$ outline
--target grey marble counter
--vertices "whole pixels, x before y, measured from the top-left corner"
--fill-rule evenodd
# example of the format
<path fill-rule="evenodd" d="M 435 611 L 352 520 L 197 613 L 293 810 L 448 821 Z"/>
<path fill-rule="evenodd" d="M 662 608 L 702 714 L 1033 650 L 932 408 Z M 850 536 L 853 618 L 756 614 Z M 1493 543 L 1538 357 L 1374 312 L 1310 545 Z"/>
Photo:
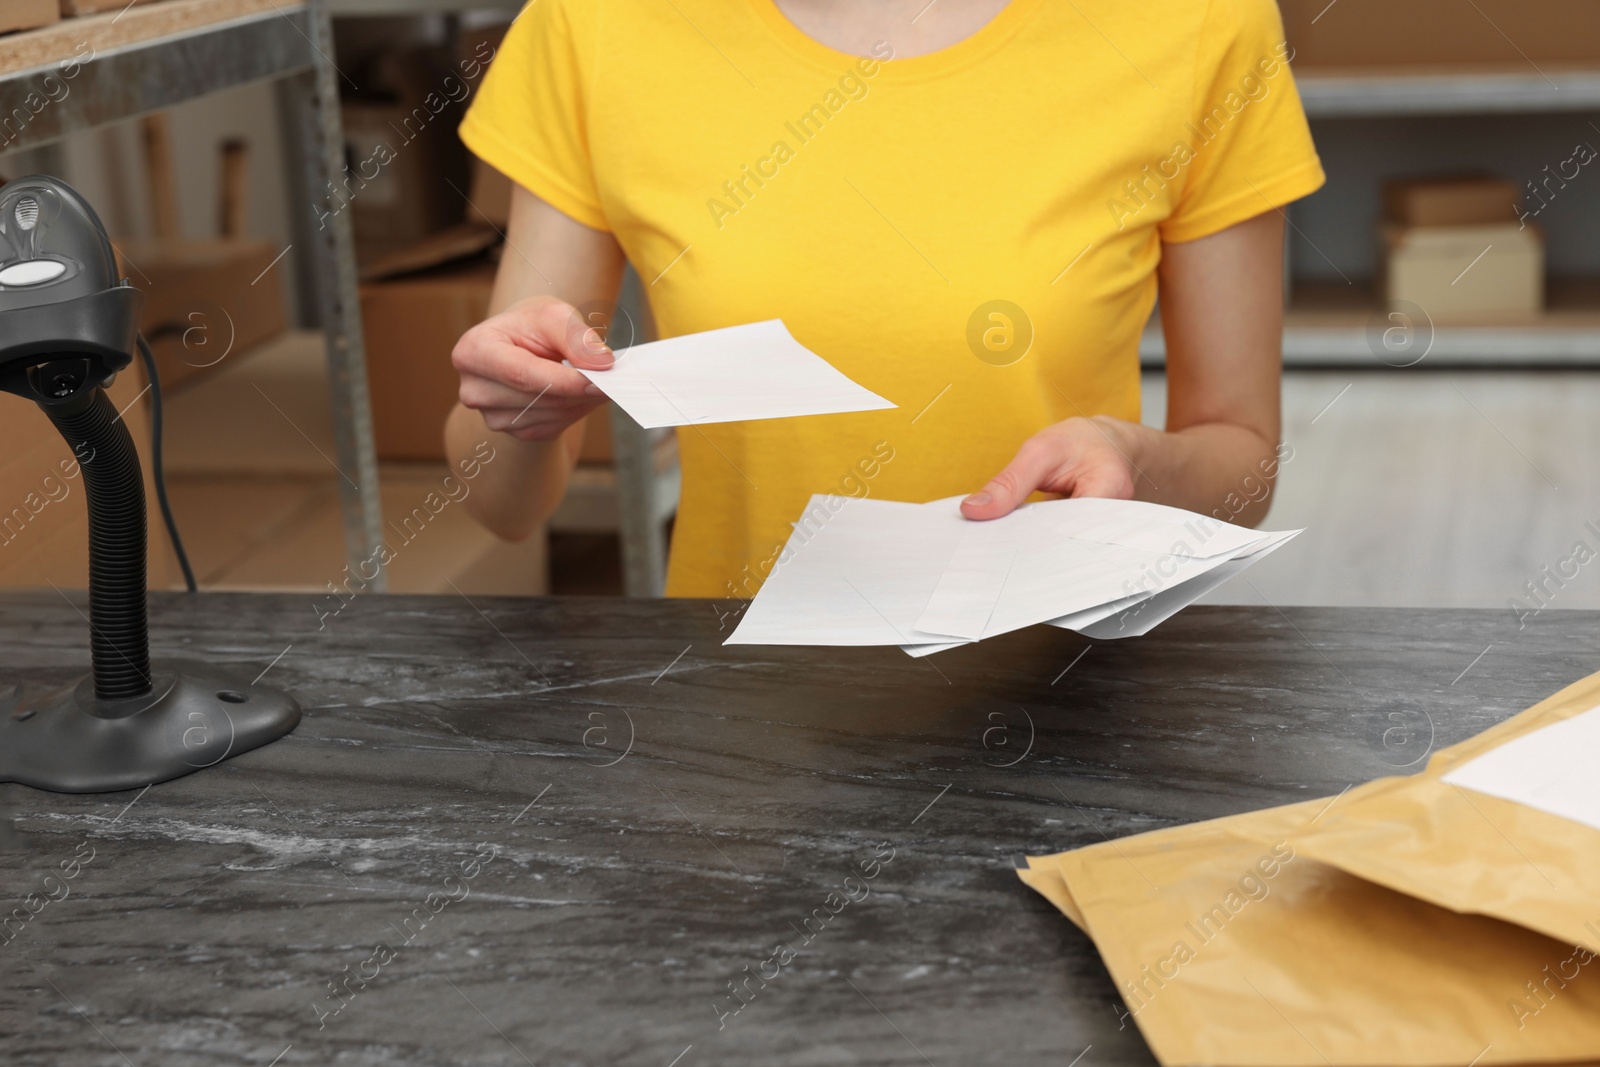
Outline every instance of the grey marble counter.
<path fill-rule="evenodd" d="M 0 898 L 10 910 L 64 862 L 90 857 L 39 912 L 0 937 L 0 1061 L 7 1065 L 413 1065 L 1018 1064 L 1093 1067 L 1154 1062 L 1133 1028 L 1119 1029 L 1116 994 L 1090 942 L 1012 874 L 1012 857 L 1341 791 L 1350 784 L 1415 768 L 1427 750 L 1463 739 L 1600 667 L 1596 614 L 1546 612 L 1519 631 L 1512 613 L 1196 607 L 1141 640 L 1103 644 L 1042 627 L 916 662 L 896 650 L 723 648 L 729 620 L 710 602 L 534 601 L 362 596 L 319 626 L 310 596 L 210 595 L 153 599 L 154 652 L 224 663 L 295 692 L 307 710 L 298 732 L 280 743 L 142 793 L 70 797 L 0 786 Z M 0 680 L 57 684 L 87 669 L 86 627 L 73 607 L 53 593 L 0 597 Z"/>

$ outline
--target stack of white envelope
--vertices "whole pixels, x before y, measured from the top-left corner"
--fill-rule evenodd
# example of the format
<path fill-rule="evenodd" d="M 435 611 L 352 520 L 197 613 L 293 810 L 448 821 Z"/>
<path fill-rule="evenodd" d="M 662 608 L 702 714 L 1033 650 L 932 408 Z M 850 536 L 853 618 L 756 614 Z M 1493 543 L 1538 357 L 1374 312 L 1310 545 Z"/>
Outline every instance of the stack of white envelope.
<path fill-rule="evenodd" d="M 1247 529 L 1184 510 L 1136 501 L 1073 498 L 1025 505 L 1002 519 L 977 523 L 961 516 L 958 497 L 920 504 L 820 495 L 812 497 L 772 572 L 726 643 L 770 645 L 897 645 L 913 656 L 926 655 L 1043 622 L 1099 639 L 1140 636 L 1302 531 L 1273 533 Z"/>

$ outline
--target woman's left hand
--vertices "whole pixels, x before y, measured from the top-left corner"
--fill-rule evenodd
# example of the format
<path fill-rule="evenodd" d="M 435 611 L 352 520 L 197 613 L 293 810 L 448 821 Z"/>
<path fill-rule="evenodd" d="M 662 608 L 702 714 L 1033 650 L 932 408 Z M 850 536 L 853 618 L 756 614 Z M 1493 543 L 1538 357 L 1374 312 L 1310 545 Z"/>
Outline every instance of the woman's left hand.
<path fill-rule="evenodd" d="M 1036 490 L 1071 497 L 1133 498 L 1138 471 L 1130 457 L 1134 442 L 1127 439 L 1132 425 L 1103 415 L 1090 418 L 1076 417 L 1050 426 L 1025 441 L 1012 461 L 982 488 L 962 502 L 961 511 L 970 520 L 992 520 L 1010 513 Z"/>

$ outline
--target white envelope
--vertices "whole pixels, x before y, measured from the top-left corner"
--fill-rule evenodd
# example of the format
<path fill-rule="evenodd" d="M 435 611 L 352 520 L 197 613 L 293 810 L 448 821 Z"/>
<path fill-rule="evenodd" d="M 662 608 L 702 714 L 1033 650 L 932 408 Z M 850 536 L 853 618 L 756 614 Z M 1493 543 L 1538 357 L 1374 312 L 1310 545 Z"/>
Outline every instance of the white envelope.
<path fill-rule="evenodd" d="M 1113 605 L 1097 618 L 1089 618 L 1097 612 L 1088 612 L 1051 621 L 1051 625 L 1071 630 L 1095 639 L 1112 639 L 1141 636 L 1286 543 L 1303 531 L 1297 530 L 1272 534 L 1265 544 L 1245 549 L 1246 554 L 1231 558 L 1197 576 L 1159 591 L 1136 598 L 1132 604 Z"/>
<path fill-rule="evenodd" d="M 833 496 L 813 496 L 772 571 L 724 644 L 896 645 L 940 638 L 919 632 L 914 623 L 928 603 L 967 522 L 959 513 L 934 514 L 917 504 Z"/>
<path fill-rule="evenodd" d="M 958 497 L 920 504 L 815 495 L 772 571 L 727 644 L 897 645 L 917 657 L 1045 621 L 1099 638 L 1140 635 L 1296 535 L 1250 531 L 1176 509 L 1132 501 L 1064 500 L 1025 505 L 998 521 L 974 522 L 961 516 Z"/>
<path fill-rule="evenodd" d="M 1027 505 L 999 520 L 969 523 L 928 608 L 914 626 L 922 632 L 969 640 L 991 637 L 1073 613 L 1094 612 L 1115 601 L 1136 603 L 1223 565 L 1233 557 L 1267 543 L 1269 535 L 1164 506 L 1133 501 L 1070 498 Z M 959 499 L 953 498 L 926 506 L 958 510 Z"/>
<path fill-rule="evenodd" d="M 615 366 L 606 371 L 579 370 L 642 427 L 649 428 L 790 417 L 896 408 L 894 404 L 862 387 L 794 339 L 779 319 L 648 342 L 616 352 Z"/>

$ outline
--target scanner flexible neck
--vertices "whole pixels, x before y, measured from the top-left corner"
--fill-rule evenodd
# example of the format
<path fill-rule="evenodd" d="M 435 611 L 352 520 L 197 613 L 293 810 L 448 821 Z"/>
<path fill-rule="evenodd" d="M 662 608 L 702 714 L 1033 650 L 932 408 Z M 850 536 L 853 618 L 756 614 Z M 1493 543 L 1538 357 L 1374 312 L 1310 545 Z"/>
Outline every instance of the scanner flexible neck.
<path fill-rule="evenodd" d="M 129 430 L 103 389 L 94 386 L 84 404 L 44 409 L 76 455 L 87 496 L 90 538 L 89 576 L 91 641 L 95 694 L 101 700 L 119 700 L 148 694 L 152 687 L 147 625 L 146 578 L 147 527 L 144 487 L 139 460 Z"/>

